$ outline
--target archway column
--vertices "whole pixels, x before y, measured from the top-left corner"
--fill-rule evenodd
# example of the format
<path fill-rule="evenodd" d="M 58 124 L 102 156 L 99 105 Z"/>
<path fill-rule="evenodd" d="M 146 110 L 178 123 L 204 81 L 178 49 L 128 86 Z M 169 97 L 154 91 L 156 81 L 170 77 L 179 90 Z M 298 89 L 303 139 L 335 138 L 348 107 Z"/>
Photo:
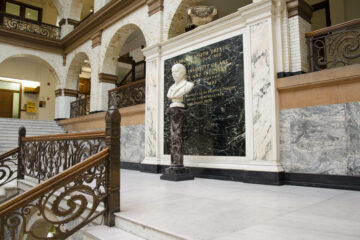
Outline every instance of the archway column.
<path fill-rule="evenodd" d="M 103 73 L 99 73 L 98 78 L 97 92 L 94 100 L 92 100 L 97 102 L 92 105 L 95 107 L 91 108 L 91 112 L 106 111 L 108 108 L 108 91 L 111 89 L 115 88 L 115 84 L 117 80 L 117 76 L 115 75 Z"/>
<path fill-rule="evenodd" d="M 70 118 L 70 106 L 71 102 L 75 101 L 77 97 L 78 93 L 78 91 L 77 90 L 62 88 L 58 88 L 60 89 L 55 90 L 55 98 L 56 96 L 55 103 L 55 120 L 60 120 Z"/>

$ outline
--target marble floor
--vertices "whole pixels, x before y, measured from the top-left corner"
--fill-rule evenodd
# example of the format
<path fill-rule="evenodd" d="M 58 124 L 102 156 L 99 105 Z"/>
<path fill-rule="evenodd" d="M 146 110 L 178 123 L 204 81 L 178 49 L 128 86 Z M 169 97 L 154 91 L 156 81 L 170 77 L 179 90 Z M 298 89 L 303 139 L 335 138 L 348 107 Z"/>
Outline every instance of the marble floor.
<path fill-rule="evenodd" d="M 286 240 L 314 239 L 319 240 L 360 240 L 360 192 L 343 190 L 292 186 L 287 185 L 281 186 L 272 186 L 226 181 L 203 179 L 197 178 L 193 181 L 175 182 L 160 180 L 160 174 L 151 174 L 128 170 L 121 170 L 121 215 L 149 226 L 182 236 L 187 239 L 202 240 L 218 239 L 223 240 L 263 240 L 267 239 Z"/>

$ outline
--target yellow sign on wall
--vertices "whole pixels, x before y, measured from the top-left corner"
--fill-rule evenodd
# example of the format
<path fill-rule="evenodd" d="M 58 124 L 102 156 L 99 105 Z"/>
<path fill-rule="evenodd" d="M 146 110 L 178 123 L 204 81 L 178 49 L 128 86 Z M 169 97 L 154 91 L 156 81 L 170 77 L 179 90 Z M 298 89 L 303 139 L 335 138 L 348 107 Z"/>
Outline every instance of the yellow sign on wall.
<path fill-rule="evenodd" d="M 27 101 L 27 105 L 26 112 L 31 113 L 36 113 L 36 103 L 31 101 Z"/>

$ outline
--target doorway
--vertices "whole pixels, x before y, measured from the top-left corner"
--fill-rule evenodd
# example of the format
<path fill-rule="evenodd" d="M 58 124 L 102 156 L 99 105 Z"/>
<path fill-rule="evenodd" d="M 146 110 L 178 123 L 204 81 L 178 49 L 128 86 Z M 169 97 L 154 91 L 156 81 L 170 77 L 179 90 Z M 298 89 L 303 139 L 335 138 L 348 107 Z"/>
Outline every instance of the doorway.
<path fill-rule="evenodd" d="M 0 89 L 0 117 L 3 118 L 12 118 L 13 112 L 13 92 Z"/>

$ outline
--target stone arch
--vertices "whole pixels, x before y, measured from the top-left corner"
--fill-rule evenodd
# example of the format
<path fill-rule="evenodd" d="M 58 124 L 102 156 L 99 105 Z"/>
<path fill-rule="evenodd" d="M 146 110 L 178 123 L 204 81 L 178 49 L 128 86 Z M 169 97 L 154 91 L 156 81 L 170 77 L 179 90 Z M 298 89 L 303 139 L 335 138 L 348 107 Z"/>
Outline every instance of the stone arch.
<path fill-rule="evenodd" d="M 55 78 L 55 82 L 56 86 L 60 86 L 61 85 L 58 72 L 55 69 L 49 62 L 40 57 L 34 55 L 28 54 L 15 54 L 17 55 L 12 55 L 5 58 L 0 62 L 0 65 L 6 61 L 17 58 L 25 58 L 33 60 L 45 66 L 54 74 Z"/>
<path fill-rule="evenodd" d="M 82 9 L 84 0 L 73 0 L 71 1 L 69 17 L 72 19 L 79 21 L 81 16 Z"/>
<path fill-rule="evenodd" d="M 83 52 L 80 52 L 75 55 L 70 64 L 68 69 L 66 79 L 65 88 L 69 89 L 78 90 L 78 81 L 79 75 L 81 71 L 81 68 L 85 60 L 88 60 L 90 65 L 91 65 L 89 58 L 87 54 Z"/>
<path fill-rule="evenodd" d="M 167 33 L 167 39 L 172 38 L 185 32 L 185 28 L 187 23 L 187 9 L 194 6 L 201 5 L 212 5 L 218 8 L 218 14 L 222 17 L 234 12 L 238 9 L 253 2 L 252 0 L 224 0 L 220 1 L 212 0 L 170 0 L 174 3 L 171 3 L 176 7 L 170 6 L 174 10 L 171 12 L 169 12 L 169 16 L 170 22 L 166 23 L 165 28 L 165 33 Z M 231 8 L 228 7 L 231 6 Z"/>
<path fill-rule="evenodd" d="M 57 10 L 59 16 L 63 16 L 63 7 L 64 7 L 61 1 L 62 0 L 52 0 L 53 3 Z"/>
<path fill-rule="evenodd" d="M 110 41 L 106 50 L 105 55 L 103 62 L 102 71 L 104 73 L 116 75 L 116 68 L 119 55 L 125 43 L 129 36 L 137 30 L 139 30 L 141 33 L 145 44 L 144 47 L 146 46 L 146 41 L 144 33 L 140 27 L 134 24 L 128 24 L 124 26 L 123 26 L 118 30 L 116 32 L 112 37 Z"/>

